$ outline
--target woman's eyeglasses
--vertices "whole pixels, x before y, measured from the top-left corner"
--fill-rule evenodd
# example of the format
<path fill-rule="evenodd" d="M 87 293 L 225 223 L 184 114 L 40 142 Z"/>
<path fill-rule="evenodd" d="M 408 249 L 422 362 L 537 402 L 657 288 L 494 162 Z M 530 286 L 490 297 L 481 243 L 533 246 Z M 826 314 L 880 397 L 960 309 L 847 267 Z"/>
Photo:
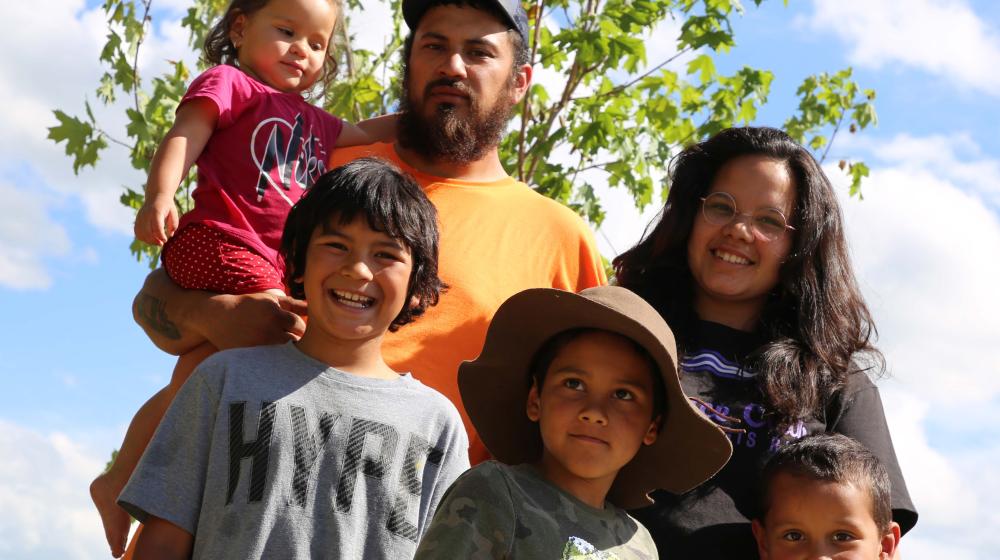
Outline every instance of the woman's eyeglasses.
<path fill-rule="evenodd" d="M 750 218 L 750 226 L 755 234 L 768 241 L 773 241 L 781 237 L 786 230 L 794 230 L 795 228 L 789 225 L 783 213 L 775 208 L 760 208 L 751 213 L 744 213 L 738 212 L 733 196 L 725 192 L 718 191 L 701 198 L 703 215 L 707 222 L 714 225 L 724 226 L 729 224 L 738 217 L 746 216 Z"/>

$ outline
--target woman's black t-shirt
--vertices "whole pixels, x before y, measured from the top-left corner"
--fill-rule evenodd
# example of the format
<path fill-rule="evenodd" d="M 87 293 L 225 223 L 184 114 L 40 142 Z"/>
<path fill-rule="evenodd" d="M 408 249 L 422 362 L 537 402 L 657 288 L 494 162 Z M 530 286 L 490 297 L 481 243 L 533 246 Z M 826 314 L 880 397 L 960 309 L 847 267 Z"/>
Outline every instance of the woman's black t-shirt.
<path fill-rule="evenodd" d="M 915 524 L 917 516 L 898 465 L 877 388 L 864 372 L 851 375 L 844 389 L 835 395 L 821 417 L 797 423 L 778 434 L 774 424 L 766 419 L 766 408 L 755 379 L 756 373 L 747 366 L 747 358 L 765 342 L 759 335 L 736 330 L 715 323 L 698 321 L 681 363 L 681 380 L 684 390 L 706 414 L 720 425 L 746 431 L 728 433 L 734 449 L 733 457 L 715 477 L 682 496 L 659 490 L 653 494 L 655 505 L 630 512 L 650 530 L 662 557 L 674 559 L 697 558 L 757 558 L 757 549 L 750 527 L 750 520 L 755 516 L 760 472 L 765 462 L 782 445 L 811 433 L 836 432 L 852 437 L 868 447 L 885 465 L 891 478 L 893 518 L 905 532 Z M 736 421 L 723 419 L 722 414 Z"/>

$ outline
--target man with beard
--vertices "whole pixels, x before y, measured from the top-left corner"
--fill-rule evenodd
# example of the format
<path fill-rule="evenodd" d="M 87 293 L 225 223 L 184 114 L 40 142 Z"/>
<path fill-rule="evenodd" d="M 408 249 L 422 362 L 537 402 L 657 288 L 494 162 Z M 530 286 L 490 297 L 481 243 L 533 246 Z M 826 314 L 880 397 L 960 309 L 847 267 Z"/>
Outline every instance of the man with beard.
<path fill-rule="evenodd" d="M 527 46 L 527 17 L 518 0 L 403 0 L 403 16 L 411 32 L 404 45 L 403 87 L 397 142 L 339 149 L 332 154 L 331 168 L 358 157 L 375 156 L 390 160 L 415 178 L 438 209 L 441 237 L 438 275 L 449 285 L 439 302 L 408 328 L 388 335 L 383 350 L 389 363 L 401 371 L 408 371 L 458 404 L 470 433 L 470 459 L 474 465 L 488 456 L 461 407 L 456 374 L 461 361 L 474 359 L 482 348 L 487 327 L 498 306 L 513 294 L 527 288 L 550 287 L 574 291 L 606 283 L 600 256 L 589 229 L 575 213 L 509 176 L 500 163 L 498 147 L 514 109 L 529 87 L 532 73 Z"/>
<path fill-rule="evenodd" d="M 382 353 L 396 371 L 407 371 L 458 404 L 470 436 L 470 458 L 473 464 L 489 457 L 462 408 L 457 383 L 459 363 L 476 358 L 482 348 L 488 324 L 499 305 L 515 292 L 534 287 L 552 287 L 574 292 L 607 282 L 590 228 L 574 212 L 509 176 L 500 163 L 498 146 L 514 108 L 529 88 L 532 72 L 527 53 L 527 17 L 518 0 L 403 0 L 402 11 L 411 32 L 404 45 L 404 80 L 397 142 L 334 150 L 330 169 L 359 157 L 374 156 L 389 160 L 414 177 L 437 208 L 440 222 L 439 275 L 448 285 L 437 306 L 429 307 L 424 316 L 398 333 L 387 334 Z M 163 274 L 152 273 L 133 305 L 137 321 L 161 349 L 174 352 L 195 341 L 211 340 L 218 348 L 277 342 L 299 335 L 303 326 L 297 302 L 283 300 L 281 309 L 269 300 L 179 290 Z"/>

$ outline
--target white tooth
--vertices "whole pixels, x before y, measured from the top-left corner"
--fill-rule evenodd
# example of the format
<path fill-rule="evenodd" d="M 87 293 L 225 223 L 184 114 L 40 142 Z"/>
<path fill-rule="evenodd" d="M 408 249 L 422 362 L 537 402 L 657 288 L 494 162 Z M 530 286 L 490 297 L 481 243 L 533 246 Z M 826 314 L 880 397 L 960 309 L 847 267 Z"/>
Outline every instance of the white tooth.
<path fill-rule="evenodd" d="M 749 260 L 723 251 L 716 251 L 715 253 L 718 257 L 726 262 L 733 264 L 748 264 L 751 262 Z"/>
<path fill-rule="evenodd" d="M 359 294 L 338 290 L 333 290 L 334 293 L 343 303 L 356 304 L 351 306 L 358 307 L 364 307 L 372 301 L 373 299 Z"/>

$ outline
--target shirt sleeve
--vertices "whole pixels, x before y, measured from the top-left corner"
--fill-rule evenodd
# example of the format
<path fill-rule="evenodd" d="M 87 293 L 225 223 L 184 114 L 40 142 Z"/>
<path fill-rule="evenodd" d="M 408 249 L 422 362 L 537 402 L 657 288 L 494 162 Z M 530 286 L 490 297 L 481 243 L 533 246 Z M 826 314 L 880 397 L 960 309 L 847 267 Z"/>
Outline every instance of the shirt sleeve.
<path fill-rule="evenodd" d="M 606 285 L 608 282 L 603 259 L 597 247 L 596 242 L 590 229 L 584 224 L 580 244 L 580 266 L 576 289 L 577 292 L 587 288 Z"/>
<path fill-rule="evenodd" d="M 169 521 L 193 535 L 197 527 L 205 484 L 211 439 L 215 422 L 218 400 L 217 394 L 201 374 L 212 361 L 203 363 L 183 386 L 170 406 L 131 477 L 118 499 L 118 504 L 141 522 L 153 516 Z"/>
<path fill-rule="evenodd" d="M 584 220 L 573 211 L 555 200 L 547 199 L 544 207 L 549 211 L 543 215 L 549 225 L 546 240 L 550 251 L 551 287 L 576 292 L 592 287 L 608 284 L 603 258 L 598 249 L 592 230 Z"/>
<path fill-rule="evenodd" d="M 193 99 L 206 99 L 215 104 L 219 116 L 217 128 L 223 128 L 229 125 L 237 119 L 242 110 L 248 107 L 248 103 L 253 93 L 247 76 L 240 70 L 231 66 L 221 64 L 209 69 L 200 75 L 192 82 L 184 96 L 181 100 L 179 106 Z"/>
<path fill-rule="evenodd" d="M 887 470 L 890 478 L 892 492 L 891 505 L 893 512 L 893 520 L 899 523 L 902 533 L 909 531 L 917 522 L 918 514 L 909 495 L 894 449 L 891 437 L 885 418 L 883 406 L 878 389 L 864 373 L 857 373 L 849 383 L 841 404 L 834 408 L 832 416 L 828 420 L 828 430 L 849 436 L 860 442 L 879 458 Z"/>
<path fill-rule="evenodd" d="M 421 519 L 421 531 L 427 530 L 431 520 L 430 518 L 438 508 L 446 492 L 459 477 L 470 468 L 469 457 L 469 444 L 468 437 L 460 416 L 450 403 L 447 404 L 452 407 L 446 429 L 446 443 L 444 447 L 434 486 L 430 494 L 429 507 L 426 511 L 425 517 Z"/>
<path fill-rule="evenodd" d="M 483 463 L 461 475 L 445 494 L 433 518 L 432 523 L 417 549 L 415 560 L 438 560 L 464 558 L 482 560 L 509 558 L 514 537 L 515 515 L 512 498 L 504 476 L 493 463 Z"/>

